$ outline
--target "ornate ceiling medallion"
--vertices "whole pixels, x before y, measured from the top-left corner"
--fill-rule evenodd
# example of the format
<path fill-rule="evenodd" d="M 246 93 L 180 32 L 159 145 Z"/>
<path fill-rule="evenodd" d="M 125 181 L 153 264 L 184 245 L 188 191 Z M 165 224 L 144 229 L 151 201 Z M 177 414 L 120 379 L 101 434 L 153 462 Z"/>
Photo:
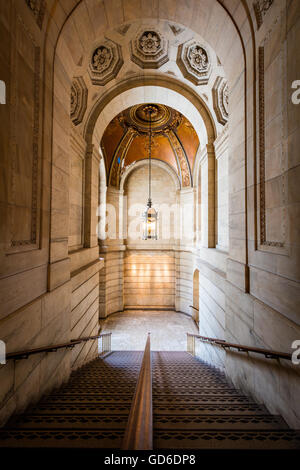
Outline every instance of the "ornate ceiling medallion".
<path fill-rule="evenodd" d="M 142 68 L 153 68 L 155 69 L 160 67 L 169 60 L 168 53 L 168 41 L 163 37 L 159 31 L 151 27 L 147 29 L 140 30 L 135 39 L 130 42 L 131 54 L 131 60 Z"/>
<path fill-rule="evenodd" d="M 185 43 L 181 44 L 178 49 L 177 64 L 184 76 L 196 85 L 202 85 L 207 84 L 211 73 L 211 61 L 209 53 L 207 49 L 201 44 L 193 40 L 190 40 Z"/>
<path fill-rule="evenodd" d="M 151 119 L 152 134 L 163 133 L 166 128 L 177 128 L 182 120 L 182 116 L 176 111 L 162 104 L 140 104 L 132 107 L 124 111 L 121 122 L 123 126 L 132 127 L 140 134 L 149 134 L 149 107 L 150 105 L 152 110 Z"/>
<path fill-rule="evenodd" d="M 117 76 L 118 73 L 123 64 L 123 60 L 122 56 L 121 47 L 117 44 L 110 40 L 106 40 L 97 47 L 92 54 L 89 66 L 89 72 L 92 83 L 96 85 L 104 85 Z"/>
<path fill-rule="evenodd" d="M 87 107 L 87 103 L 88 91 L 83 78 L 81 77 L 74 77 L 72 83 L 71 88 L 70 101 L 71 99 L 70 108 L 70 115 L 72 122 L 76 125 L 80 124 L 82 121 Z"/>
<path fill-rule="evenodd" d="M 213 97 L 213 106 L 218 120 L 221 124 L 225 125 L 228 120 L 228 111 L 229 91 L 227 82 L 225 78 L 219 76 L 216 80 L 213 87 L 212 91 Z"/>

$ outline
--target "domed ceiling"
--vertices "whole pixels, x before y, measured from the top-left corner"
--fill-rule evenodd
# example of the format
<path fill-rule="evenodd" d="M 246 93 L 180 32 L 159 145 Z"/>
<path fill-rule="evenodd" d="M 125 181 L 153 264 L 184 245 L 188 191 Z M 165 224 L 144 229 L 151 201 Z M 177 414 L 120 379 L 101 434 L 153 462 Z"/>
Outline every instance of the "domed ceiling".
<path fill-rule="evenodd" d="M 108 185 L 119 188 L 121 177 L 125 170 L 135 162 L 149 158 L 149 127 L 150 123 L 149 106 L 152 110 L 151 117 L 151 158 L 165 162 L 175 170 L 179 177 L 182 187 L 192 186 L 192 173 L 196 154 L 199 144 L 199 139 L 192 125 L 181 113 L 170 107 L 159 104 L 140 104 L 126 109 L 114 118 L 107 127 L 101 141 L 101 146 L 105 159 Z"/>

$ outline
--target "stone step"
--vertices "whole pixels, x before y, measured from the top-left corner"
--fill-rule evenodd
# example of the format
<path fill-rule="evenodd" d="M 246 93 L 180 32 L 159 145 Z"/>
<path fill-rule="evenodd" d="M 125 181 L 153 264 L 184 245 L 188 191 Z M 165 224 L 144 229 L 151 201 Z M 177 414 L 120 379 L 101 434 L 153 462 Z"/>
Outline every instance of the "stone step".
<path fill-rule="evenodd" d="M 183 394 L 179 396 L 175 394 L 169 395 L 164 395 L 157 393 L 159 394 L 153 394 L 153 400 L 154 404 L 158 403 L 163 404 L 165 403 L 170 404 L 178 404 L 187 403 L 197 405 L 205 404 L 210 403 L 220 404 L 233 403 L 252 403 L 247 397 L 239 395 L 231 395 L 225 396 L 221 394 L 219 395 L 205 395 L 201 396 L 195 395 L 185 395 Z"/>
<path fill-rule="evenodd" d="M 67 387 L 60 390 L 60 394 L 72 395 L 73 394 L 83 394 L 87 396 L 93 394 L 91 395 L 96 395 L 100 393 L 106 394 L 110 394 L 113 389 L 114 396 L 119 394 L 126 395 L 130 395 L 132 396 L 135 390 L 135 386 L 133 387 L 131 386 L 127 387 L 122 385 L 120 386 L 114 385 L 110 387 L 106 385 L 94 387 L 88 385 L 85 388 L 81 387 Z"/>
<path fill-rule="evenodd" d="M 190 404 L 183 403 L 165 404 L 155 403 L 155 414 L 170 415 L 186 414 L 191 415 L 213 415 L 220 416 L 243 415 L 241 414 L 250 415 L 265 415 L 267 412 L 266 408 L 263 406 L 255 404 L 244 403 L 238 404 L 226 404 L 222 403 L 220 404 L 214 403 L 201 405 L 192 403 Z"/>
<path fill-rule="evenodd" d="M 103 414 L 116 415 L 129 413 L 131 406 L 131 401 L 128 401 L 128 403 L 120 404 L 120 402 L 112 403 L 88 403 L 84 404 L 80 403 L 68 404 L 70 403 L 40 404 L 36 407 L 32 407 L 27 410 L 30 415 L 38 415 L 48 414 L 52 413 L 56 415 L 75 414 L 80 415 L 78 414 L 86 415 Z"/>
<path fill-rule="evenodd" d="M 9 430 L 26 429 L 103 429 L 121 429 L 125 430 L 128 419 L 129 410 L 126 411 L 108 415 L 107 412 L 102 414 L 74 414 L 76 413 L 69 414 L 65 413 L 60 415 L 55 413 L 50 414 L 24 415 L 11 420 L 7 427 Z"/>
<path fill-rule="evenodd" d="M 124 429 L 106 430 L 80 430 L 50 429 L 44 430 L 40 429 L 34 430 L 21 430 L 0 430 L 0 448 L 59 448 L 89 448 L 120 449 L 124 433 Z"/>
<path fill-rule="evenodd" d="M 153 352 L 153 399 L 154 421 L 154 449 L 300 449 L 300 433 L 290 430 L 281 417 L 270 415 L 264 406 L 257 403 L 234 388 L 222 372 L 184 352 Z M 26 413 L 12 418 L 4 429 L 0 429 L 0 448 L 7 448 L 91 448 L 120 449 L 142 360 L 142 351 L 117 351 L 102 359 L 98 359 L 73 372 L 69 382 L 45 397 L 38 403 L 29 407 Z"/>
<path fill-rule="evenodd" d="M 170 387 L 168 383 L 168 387 L 162 387 L 159 385 L 153 387 L 153 395 L 166 396 L 177 396 L 178 394 L 186 396 L 191 396 L 200 397 L 205 396 L 216 395 L 220 396 L 221 395 L 225 397 L 230 396 L 238 396 L 243 397 L 245 396 L 234 389 L 228 389 L 224 388 L 220 389 L 219 387 L 209 388 L 196 388 L 192 386 L 191 387 L 183 386 L 176 386 Z"/>
<path fill-rule="evenodd" d="M 45 400 L 40 402 L 43 404 L 60 403 L 120 403 L 131 403 L 132 399 L 132 396 L 126 396 L 128 395 L 120 396 L 116 397 L 108 395 L 98 395 L 100 394 L 85 396 L 78 394 L 75 395 L 71 394 L 62 394 L 60 395 L 56 395 L 50 396 Z"/>
<path fill-rule="evenodd" d="M 154 436 L 154 448 L 157 449 L 216 449 L 220 450 L 225 449 L 255 450 L 272 449 L 276 450 L 295 449 L 300 449 L 300 432 L 289 430 L 278 431 L 256 430 L 164 430 L 156 430 Z"/>
<path fill-rule="evenodd" d="M 197 414 L 189 414 L 185 413 L 180 415 L 173 414 L 173 415 L 159 413 L 155 413 L 153 421 L 155 432 L 160 429 L 167 430 L 171 429 L 182 430 L 200 430 L 204 429 L 209 430 L 239 430 L 237 429 L 246 430 L 258 429 L 273 430 L 283 430 L 288 429 L 288 426 L 280 416 L 257 414 L 248 415 L 246 414 L 224 415 L 217 414 L 213 415 Z"/>

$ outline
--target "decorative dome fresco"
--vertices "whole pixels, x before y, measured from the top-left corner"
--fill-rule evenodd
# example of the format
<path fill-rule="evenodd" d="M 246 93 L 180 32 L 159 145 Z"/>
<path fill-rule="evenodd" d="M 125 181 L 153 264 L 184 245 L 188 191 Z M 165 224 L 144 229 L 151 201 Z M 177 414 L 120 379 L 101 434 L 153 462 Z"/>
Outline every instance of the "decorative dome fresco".
<path fill-rule="evenodd" d="M 166 128 L 172 128 L 176 129 L 182 121 L 183 117 L 179 112 L 167 106 L 160 104 L 149 105 L 141 104 L 127 109 L 123 113 L 124 124 L 129 127 L 131 126 L 136 129 L 140 133 L 149 133 L 149 116 L 148 109 L 150 105 L 152 110 L 151 119 L 151 131 L 156 134 L 160 133 L 163 134 Z"/>
<path fill-rule="evenodd" d="M 178 175 L 182 187 L 192 186 L 192 173 L 196 154 L 199 144 L 197 133 L 187 118 L 171 107 L 156 103 L 136 105 L 126 109 L 114 118 L 107 127 L 101 141 L 101 146 L 105 159 L 108 185 L 119 187 L 121 177 L 126 169 L 137 161 L 149 158 L 149 129 L 150 123 L 148 109 L 150 105 L 152 109 L 151 121 L 152 141 L 151 146 L 152 158 L 163 161 L 174 169 Z"/>

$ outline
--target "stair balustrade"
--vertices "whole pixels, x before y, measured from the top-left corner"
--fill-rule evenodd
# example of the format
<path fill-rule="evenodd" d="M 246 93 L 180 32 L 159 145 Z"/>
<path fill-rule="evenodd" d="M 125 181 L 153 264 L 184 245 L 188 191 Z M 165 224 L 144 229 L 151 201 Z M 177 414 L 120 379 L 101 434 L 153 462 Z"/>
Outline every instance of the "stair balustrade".
<path fill-rule="evenodd" d="M 241 352 L 251 352 L 263 355 L 267 358 L 274 359 L 279 359 L 292 360 L 292 354 L 290 353 L 281 352 L 267 349 L 249 346 L 227 342 L 227 341 L 215 338 L 206 337 L 199 335 L 187 333 L 187 351 L 195 357 L 195 340 L 198 339 L 203 342 L 209 343 L 213 345 L 221 347 L 225 349 L 235 349 Z"/>
<path fill-rule="evenodd" d="M 100 354 L 105 354 L 111 352 L 111 332 L 102 334 L 74 339 L 69 342 L 63 343 L 31 349 L 16 352 L 6 353 L 6 360 L 17 360 L 26 359 L 30 356 L 35 354 L 55 352 L 58 350 L 65 348 L 67 349 L 72 348 L 76 345 L 85 342 L 93 340 L 102 339 L 101 343 L 100 341 L 101 349 Z"/>

